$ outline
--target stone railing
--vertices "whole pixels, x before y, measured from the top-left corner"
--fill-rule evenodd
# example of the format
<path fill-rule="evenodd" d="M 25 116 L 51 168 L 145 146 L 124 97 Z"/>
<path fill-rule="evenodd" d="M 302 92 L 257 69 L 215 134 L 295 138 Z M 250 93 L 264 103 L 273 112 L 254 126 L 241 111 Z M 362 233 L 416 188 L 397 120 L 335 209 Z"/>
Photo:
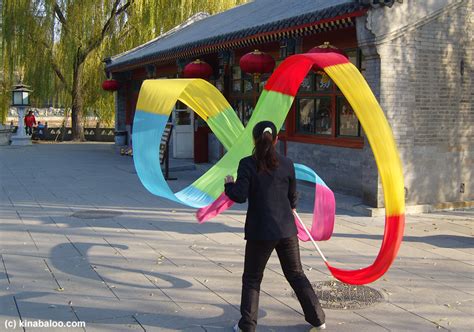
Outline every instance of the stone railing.
<path fill-rule="evenodd" d="M 35 140 L 58 141 L 68 141 L 72 140 L 72 127 L 48 127 L 43 129 L 44 133 L 43 135 L 40 134 L 38 129 L 39 128 L 35 127 L 33 132 L 32 139 Z M 88 141 L 114 142 L 115 132 L 115 128 L 84 128 L 85 139 Z M 12 132 L 16 133 L 17 127 L 16 126 Z"/>
<path fill-rule="evenodd" d="M 9 145 L 10 141 L 12 130 L 9 126 L 4 126 L 0 124 L 0 145 Z"/>

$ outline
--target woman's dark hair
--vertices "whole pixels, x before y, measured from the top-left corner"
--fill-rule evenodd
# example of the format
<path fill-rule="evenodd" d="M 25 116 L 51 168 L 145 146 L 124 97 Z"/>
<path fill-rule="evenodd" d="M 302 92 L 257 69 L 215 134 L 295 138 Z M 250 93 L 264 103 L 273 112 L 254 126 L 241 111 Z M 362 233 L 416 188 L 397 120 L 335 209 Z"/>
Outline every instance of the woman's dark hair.
<path fill-rule="evenodd" d="M 255 142 L 255 146 L 253 151 L 253 155 L 257 162 L 257 172 L 268 171 L 266 172 L 276 169 L 278 166 L 278 161 L 277 154 L 275 149 L 274 142 L 277 136 L 277 130 L 275 126 L 272 122 L 268 121 L 262 121 L 257 123 L 253 129 L 253 137 Z"/>

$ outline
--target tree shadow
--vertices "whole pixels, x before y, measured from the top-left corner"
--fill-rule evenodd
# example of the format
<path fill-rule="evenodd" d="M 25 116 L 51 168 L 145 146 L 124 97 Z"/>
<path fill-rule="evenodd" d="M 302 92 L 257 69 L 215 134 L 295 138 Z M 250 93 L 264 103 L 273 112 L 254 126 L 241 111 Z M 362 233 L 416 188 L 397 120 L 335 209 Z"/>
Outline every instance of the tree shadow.
<path fill-rule="evenodd" d="M 74 242 L 75 247 L 83 249 L 85 252 L 81 253 L 86 260 L 84 263 L 88 265 L 88 269 L 67 269 L 68 264 L 61 264 L 65 257 L 62 254 L 64 244 L 59 244 L 53 247 L 51 250 L 50 258 L 53 265 L 56 269 L 66 274 L 70 274 L 87 279 L 97 280 L 98 274 L 92 266 L 119 270 L 125 272 L 136 273 L 141 274 L 165 281 L 171 285 L 168 287 L 160 287 L 161 289 L 172 288 L 188 288 L 192 287 L 192 283 L 180 278 L 174 277 L 170 275 L 161 273 L 154 271 L 148 271 L 130 268 L 126 268 L 118 266 L 98 263 L 91 263 L 88 258 L 89 257 L 88 252 L 94 247 L 100 246 L 105 247 L 111 247 L 124 250 L 128 249 L 128 246 L 119 244 L 113 244 L 109 245 L 102 243 L 92 243 Z M 105 282 L 109 282 L 115 284 L 130 287 L 134 287 L 150 289 L 157 289 L 151 283 L 147 286 L 110 279 L 100 273 L 100 278 Z"/>
<path fill-rule="evenodd" d="M 39 302 L 35 300 L 50 295 L 56 295 L 55 293 L 31 291 L 31 292 L 24 291 L 13 295 L 9 294 L 0 296 L 0 303 L 7 304 L 1 308 L 2 315 L 14 319 L 18 319 L 17 310 L 21 313 L 23 320 L 57 320 L 53 313 L 60 313 L 63 318 L 65 312 L 70 312 L 70 318 L 76 317 L 78 321 L 86 321 L 86 329 L 88 324 L 120 324 L 120 318 L 125 319 L 129 319 L 132 324 L 142 324 L 146 326 L 151 326 L 164 329 L 182 329 L 212 325 L 219 325 L 219 327 L 224 327 L 228 326 L 238 318 L 237 310 L 233 307 L 229 305 L 215 304 L 208 304 L 206 305 L 220 309 L 221 313 L 217 316 L 207 316 L 204 311 L 200 310 L 200 317 L 193 317 L 187 314 L 188 308 L 177 310 L 173 306 L 165 307 L 172 302 L 156 301 L 156 311 L 146 311 L 139 308 L 127 310 L 126 309 L 80 306 L 70 302 L 68 297 L 65 293 L 58 302 L 62 301 L 71 303 L 70 305 L 44 302 Z M 203 306 L 197 303 L 189 305 Z M 28 306 L 28 311 L 24 310 L 24 306 Z M 262 316 L 266 316 L 266 312 L 262 311 Z M 101 317 L 97 319 L 87 317 Z M 148 302 L 149 307 L 153 306 Z M 49 307 L 49 311 L 44 309 Z"/>
<path fill-rule="evenodd" d="M 229 327 L 238 317 L 237 307 L 231 304 L 199 303 L 193 300 L 176 302 L 168 296 L 169 300 L 148 301 L 142 306 L 152 307 L 156 306 L 156 310 L 148 310 L 141 308 L 123 309 L 117 308 L 115 304 L 109 308 L 83 306 L 71 304 L 75 297 L 85 295 L 61 293 L 54 303 L 38 301 L 34 299 L 52 295 L 57 296 L 55 292 L 24 291 L 19 293 L 0 296 L 0 303 L 5 304 L 0 311 L 2 315 L 17 319 L 18 311 L 24 319 L 32 320 L 37 319 L 43 320 L 56 319 L 55 313 L 64 317 L 64 312 L 70 312 L 72 318 L 91 324 L 139 324 L 166 329 L 183 329 L 211 325 L 215 325 L 220 328 Z M 155 290 L 158 288 L 151 284 L 147 285 L 111 279 L 100 272 L 100 268 L 112 269 L 127 273 L 142 274 L 151 279 L 165 281 L 168 285 L 159 287 L 161 291 L 165 293 L 167 289 L 187 289 L 186 292 L 193 291 L 191 282 L 168 274 L 114 265 L 90 262 L 88 251 L 97 246 L 109 247 L 107 244 L 75 242 L 75 246 L 82 249 L 81 256 L 73 257 L 63 257 L 62 252 L 63 244 L 59 244 L 52 248 L 50 258 L 53 268 L 66 274 L 101 282 L 107 284 L 120 285 L 125 287 Z M 218 308 L 221 314 L 210 316 L 203 311 L 203 306 Z M 116 298 L 92 295 L 96 303 L 102 299 L 105 303 L 116 300 Z M 110 244 L 114 248 L 124 250 L 128 249 L 128 246 L 119 244 Z M 78 260 L 82 266 L 71 264 L 71 258 Z M 199 315 L 187 312 L 195 310 Z M 58 302 L 69 303 L 69 305 L 57 304 Z M 131 301 L 143 300 L 139 298 Z M 97 266 L 98 271 L 93 272 Z M 266 312 L 262 311 L 264 317 Z M 64 264 L 65 260 L 69 263 Z"/>
<path fill-rule="evenodd" d="M 58 223 L 65 224 L 70 228 L 84 228 L 88 227 L 103 228 L 115 228 L 126 229 L 132 231 L 145 231 L 150 230 L 168 232 L 175 232 L 181 234 L 186 234 L 193 235 L 201 233 L 209 234 L 228 233 L 243 233 L 243 227 L 233 227 L 214 220 L 209 221 L 202 224 L 197 222 L 176 221 L 177 216 L 172 213 L 168 212 L 169 217 L 161 215 L 155 215 L 152 220 L 151 216 L 137 216 L 133 217 L 125 216 L 129 219 L 121 219 L 121 217 L 94 219 L 81 219 L 67 216 L 67 217 L 36 218 L 41 221 L 43 225 Z M 242 216 L 239 213 L 229 214 L 233 215 Z M 130 219 L 135 219 L 133 223 L 129 223 Z M 50 218 L 54 220 L 53 222 Z"/>

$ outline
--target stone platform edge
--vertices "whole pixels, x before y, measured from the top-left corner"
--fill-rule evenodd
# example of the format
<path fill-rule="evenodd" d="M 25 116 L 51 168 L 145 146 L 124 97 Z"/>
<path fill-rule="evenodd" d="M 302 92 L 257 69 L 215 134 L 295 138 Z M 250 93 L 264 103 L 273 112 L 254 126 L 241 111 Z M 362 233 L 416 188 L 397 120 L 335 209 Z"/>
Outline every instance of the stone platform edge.
<path fill-rule="evenodd" d="M 376 208 L 363 204 L 361 197 L 352 196 L 336 192 L 335 194 L 336 200 L 336 208 L 356 213 L 362 216 L 373 217 L 385 216 L 385 207 L 380 207 Z M 466 209 L 474 209 L 474 201 L 459 201 L 457 202 L 447 202 L 431 204 L 406 205 L 405 214 L 413 214 L 434 212 L 459 210 Z M 304 181 L 298 181 L 298 191 L 302 199 L 308 200 L 309 198 L 313 199 L 314 195 L 314 186 Z"/>

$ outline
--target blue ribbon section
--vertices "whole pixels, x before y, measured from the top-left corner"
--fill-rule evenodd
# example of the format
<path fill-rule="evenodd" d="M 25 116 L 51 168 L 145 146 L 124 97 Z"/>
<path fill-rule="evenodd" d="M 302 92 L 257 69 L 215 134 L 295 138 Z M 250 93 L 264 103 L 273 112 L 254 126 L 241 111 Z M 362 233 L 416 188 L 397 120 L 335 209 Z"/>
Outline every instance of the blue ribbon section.
<path fill-rule="evenodd" d="M 159 148 L 162 135 L 169 118 L 169 115 L 154 114 L 137 110 L 135 114 L 133 129 L 133 136 L 132 143 L 134 154 L 133 160 L 137 174 L 144 187 L 153 194 L 191 207 L 198 208 L 206 206 L 215 201 L 212 197 L 191 185 L 187 187 L 175 194 L 173 192 L 168 185 L 162 173 L 159 157 Z"/>
<path fill-rule="evenodd" d="M 302 164 L 295 163 L 294 165 L 295 169 L 296 177 L 298 180 L 302 180 L 321 185 L 327 188 L 329 188 L 321 178 L 310 168 Z"/>

